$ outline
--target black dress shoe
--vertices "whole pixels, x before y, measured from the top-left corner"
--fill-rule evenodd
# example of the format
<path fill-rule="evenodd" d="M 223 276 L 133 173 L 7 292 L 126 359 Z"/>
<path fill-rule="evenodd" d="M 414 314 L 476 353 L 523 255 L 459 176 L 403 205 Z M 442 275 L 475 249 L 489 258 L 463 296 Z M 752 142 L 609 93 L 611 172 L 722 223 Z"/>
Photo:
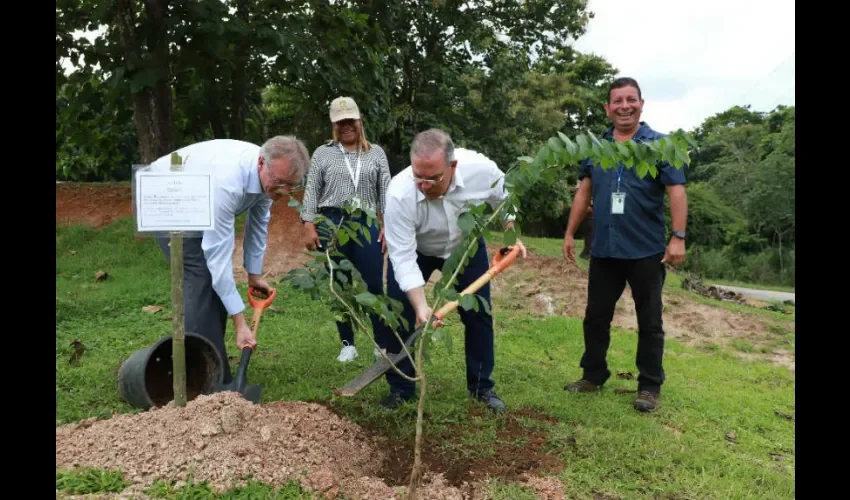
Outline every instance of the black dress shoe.
<path fill-rule="evenodd" d="M 390 393 L 389 395 L 378 402 L 378 406 L 387 409 L 394 409 L 408 401 L 409 401 L 415 398 L 412 396 L 404 396 L 398 393 Z"/>
<path fill-rule="evenodd" d="M 491 389 L 485 392 L 477 394 L 470 394 L 477 400 L 486 404 L 490 410 L 498 414 L 505 413 L 507 410 L 506 404 L 498 396 L 495 391 Z"/>

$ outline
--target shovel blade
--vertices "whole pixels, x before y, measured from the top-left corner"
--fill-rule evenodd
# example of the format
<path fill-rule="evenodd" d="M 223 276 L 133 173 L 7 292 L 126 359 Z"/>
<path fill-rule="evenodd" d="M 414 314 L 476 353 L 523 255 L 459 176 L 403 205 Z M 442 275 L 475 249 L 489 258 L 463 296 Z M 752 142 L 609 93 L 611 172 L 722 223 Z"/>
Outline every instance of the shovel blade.
<path fill-rule="evenodd" d="M 249 401 L 255 404 L 259 404 L 261 400 L 263 387 L 259 385 L 248 384 L 242 392 L 243 397 Z"/>
<path fill-rule="evenodd" d="M 391 368 L 391 364 L 382 356 L 377 362 L 341 388 L 339 388 L 334 391 L 337 396 L 349 397 L 356 394 L 379 378 Z M 387 354 L 393 365 L 399 366 L 397 364 L 408 356 L 402 349 L 400 352 L 393 354 Z M 405 341 L 405 346 L 409 349 L 414 342 L 421 334 L 424 328 L 420 327 Z"/>

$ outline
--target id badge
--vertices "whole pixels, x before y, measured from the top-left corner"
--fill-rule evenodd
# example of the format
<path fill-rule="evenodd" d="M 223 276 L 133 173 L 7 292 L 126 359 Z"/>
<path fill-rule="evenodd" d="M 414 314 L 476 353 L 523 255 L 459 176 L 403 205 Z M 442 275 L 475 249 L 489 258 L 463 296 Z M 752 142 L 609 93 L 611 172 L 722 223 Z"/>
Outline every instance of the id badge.
<path fill-rule="evenodd" d="M 354 207 L 358 209 L 362 209 L 362 204 L 361 199 L 357 197 L 353 197 L 351 200 L 351 202 Z"/>
<path fill-rule="evenodd" d="M 611 214 L 624 214 L 625 193 L 612 193 Z"/>

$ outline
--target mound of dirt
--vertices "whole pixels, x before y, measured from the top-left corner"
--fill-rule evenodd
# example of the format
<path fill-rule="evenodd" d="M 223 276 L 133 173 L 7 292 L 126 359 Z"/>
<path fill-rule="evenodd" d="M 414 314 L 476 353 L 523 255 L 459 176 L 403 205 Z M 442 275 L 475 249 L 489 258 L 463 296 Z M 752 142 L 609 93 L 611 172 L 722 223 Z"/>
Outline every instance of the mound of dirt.
<path fill-rule="evenodd" d="M 277 486 L 296 479 L 306 488 L 331 499 L 342 493 L 348 498 L 369 499 L 399 498 L 406 490 L 404 486 L 391 487 L 374 476 L 382 467 L 385 456 L 359 426 L 339 417 L 321 405 L 301 402 L 276 402 L 264 405 L 254 405 L 233 392 L 200 396 L 181 408 L 169 405 L 142 413 L 117 415 L 108 420 L 88 420 L 56 428 L 56 470 L 86 467 L 121 470 L 126 480 L 135 483 L 134 489 L 152 484 L 156 480 L 186 480 L 190 474 L 196 482 L 207 481 L 220 492 L 239 485 L 251 478 Z M 423 488 L 424 498 L 467 498 L 458 488 L 448 486 L 442 476 L 427 476 Z"/>

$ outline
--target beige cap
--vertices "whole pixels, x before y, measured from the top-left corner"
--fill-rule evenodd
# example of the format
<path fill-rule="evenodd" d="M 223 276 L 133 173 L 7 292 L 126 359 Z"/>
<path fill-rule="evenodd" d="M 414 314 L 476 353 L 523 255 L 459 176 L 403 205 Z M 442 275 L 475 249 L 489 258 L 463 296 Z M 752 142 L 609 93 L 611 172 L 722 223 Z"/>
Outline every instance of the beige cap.
<path fill-rule="evenodd" d="M 330 118 L 331 122 L 335 122 L 346 119 L 360 119 L 360 115 L 358 107 L 354 100 L 349 97 L 338 97 L 332 101 L 330 108 Z"/>

